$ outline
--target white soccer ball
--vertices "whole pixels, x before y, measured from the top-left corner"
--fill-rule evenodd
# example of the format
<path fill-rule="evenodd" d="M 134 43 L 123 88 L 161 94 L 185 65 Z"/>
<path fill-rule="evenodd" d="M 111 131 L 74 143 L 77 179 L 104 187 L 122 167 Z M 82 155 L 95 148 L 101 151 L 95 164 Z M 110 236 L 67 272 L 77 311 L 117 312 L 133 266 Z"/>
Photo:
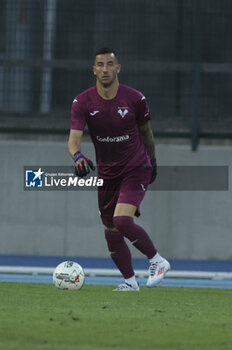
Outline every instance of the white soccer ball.
<path fill-rule="evenodd" d="M 61 263 L 55 268 L 53 275 L 53 282 L 56 287 L 60 289 L 77 290 L 81 289 L 85 281 L 85 275 L 82 267 L 78 263 L 71 261 L 65 261 Z"/>

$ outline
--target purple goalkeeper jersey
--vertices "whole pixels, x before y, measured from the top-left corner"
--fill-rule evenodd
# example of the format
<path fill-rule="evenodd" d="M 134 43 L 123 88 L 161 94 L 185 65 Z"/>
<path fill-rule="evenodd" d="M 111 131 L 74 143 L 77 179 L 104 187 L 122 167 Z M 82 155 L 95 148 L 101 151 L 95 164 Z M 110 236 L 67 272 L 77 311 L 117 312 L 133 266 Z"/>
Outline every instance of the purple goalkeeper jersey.
<path fill-rule="evenodd" d="M 139 127 L 145 124 L 151 119 L 148 106 L 145 98 L 142 93 L 130 87 L 120 84 L 115 98 L 108 100 L 103 99 L 98 93 L 96 86 L 89 88 L 77 96 L 73 101 L 71 113 L 71 129 L 79 130 L 83 130 L 87 124 L 95 148 L 98 171 L 99 176 L 104 179 L 115 178 L 122 175 L 138 166 L 151 167 L 150 159 L 147 153 L 139 131 Z"/>

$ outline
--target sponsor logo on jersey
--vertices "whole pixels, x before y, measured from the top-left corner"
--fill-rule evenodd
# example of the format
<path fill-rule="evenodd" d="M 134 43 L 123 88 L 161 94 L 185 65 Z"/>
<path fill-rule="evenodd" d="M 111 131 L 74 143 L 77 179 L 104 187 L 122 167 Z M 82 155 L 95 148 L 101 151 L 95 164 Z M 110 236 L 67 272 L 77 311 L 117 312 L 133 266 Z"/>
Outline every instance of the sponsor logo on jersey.
<path fill-rule="evenodd" d="M 124 118 L 128 112 L 128 108 L 126 107 L 118 107 L 118 113 L 122 116 L 120 117 Z"/>
<path fill-rule="evenodd" d="M 116 142 L 120 142 L 125 141 L 129 139 L 129 135 L 123 135 L 121 136 L 112 137 L 108 136 L 104 138 L 103 138 L 99 136 L 96 136 L 97 141 L 102 142 L 111 143 Z"/>
<path fill-rule="evenodd" d="M 78 101 L 79 100 L 75 99 L 74 98 L 73 103 L 78 103 Z"/>
<path fill-rule="evenodd" d="M 145 184 L 141 184 L 142 190 L 145 191 L 146 191 L 146 189 L 144 185 Z"/>
<path fill-rule="evenodd" d="M 100 112 L 98 110 L 94 110 L 96 111 L 90 112 L 91 117 L 92 116 L 94 116 L 98 113 Z"/>

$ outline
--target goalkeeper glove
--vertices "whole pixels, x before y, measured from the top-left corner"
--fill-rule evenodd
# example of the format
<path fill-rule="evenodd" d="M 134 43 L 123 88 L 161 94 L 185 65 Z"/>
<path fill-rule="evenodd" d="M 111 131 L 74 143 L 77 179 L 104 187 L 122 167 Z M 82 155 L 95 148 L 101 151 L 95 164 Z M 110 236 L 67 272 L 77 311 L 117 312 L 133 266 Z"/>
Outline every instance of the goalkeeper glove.
<path fill-rule="evenodd" d="M 157 165 L 156 158 L 152 158 L 154 159 L 151 159 L 152 171 L 150 182 L 150 184 L 154 182 L 157 176 Z"/>
<path fill-rule="evenodd" d="M 80 153 L 79 151 L 74 154 L 75 168 L 75 175 L 77 175 L 79 177 L 83 177 L 87 175 L 90 171 L 89 168 L 91 168 L 93 170 L 95 170 L 95 168 L 92 161 L 84 156 L 81 152 Z"/>

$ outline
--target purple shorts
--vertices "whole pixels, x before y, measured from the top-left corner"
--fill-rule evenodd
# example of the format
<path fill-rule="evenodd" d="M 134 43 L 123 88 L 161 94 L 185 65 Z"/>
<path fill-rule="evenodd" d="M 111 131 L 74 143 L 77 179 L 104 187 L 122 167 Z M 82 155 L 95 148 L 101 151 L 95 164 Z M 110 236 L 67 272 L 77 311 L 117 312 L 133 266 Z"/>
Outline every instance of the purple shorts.
<path fill-rule="evenodd" d="M 135 215 L 140 216 L 139 208 L 142 201 L 144 197 L 150 181 L 152 168 L 150 167 L 136 167 L 135 169 L 129 172 L 120 178 L 112 179 L 104 179 L 103 186 L 98 188 L 98 201 L 100 213 L 101 218 L 104 225 L 108 227 L 114 227 L 113 219 L 115 208 L 118 203 L 125 203 L 133 205 L 137 208 Z"/>

